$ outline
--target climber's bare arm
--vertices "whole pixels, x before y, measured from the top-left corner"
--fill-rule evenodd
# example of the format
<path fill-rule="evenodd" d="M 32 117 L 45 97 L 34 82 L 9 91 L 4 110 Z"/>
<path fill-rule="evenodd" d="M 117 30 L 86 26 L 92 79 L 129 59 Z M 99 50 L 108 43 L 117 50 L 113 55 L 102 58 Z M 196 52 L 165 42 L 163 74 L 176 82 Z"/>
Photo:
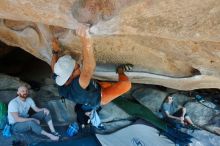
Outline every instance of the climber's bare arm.
<path fill-rule="evenodd" d="M 85 89 L 88 86 L 91 79 L 96 66 L 95 58 L 94 55 L 93 51 L 92 42 L 89 35 L 88 31 L 88 27 L 84 26 L 80 26 L 76 31 L 76 34 L 80 37 L 82 45 L 82 51 L 83 63 L 80 76 L 79 81 L 80 86 Z"/>
<path fill-rule="evenodd" d="M 59 59 L 58 54 L 61 50 L 60 46 L 59 48 L 58 40 L 55 38 L 53 38 L 52 42 L 52 46 L 53 52 L 52 50 L 53 54 L 52 52 L 53 56 L 52 54 L 51 64 L 51 68 L 53 73 L 54 73 L 54 66 L 58 59 Z"/>

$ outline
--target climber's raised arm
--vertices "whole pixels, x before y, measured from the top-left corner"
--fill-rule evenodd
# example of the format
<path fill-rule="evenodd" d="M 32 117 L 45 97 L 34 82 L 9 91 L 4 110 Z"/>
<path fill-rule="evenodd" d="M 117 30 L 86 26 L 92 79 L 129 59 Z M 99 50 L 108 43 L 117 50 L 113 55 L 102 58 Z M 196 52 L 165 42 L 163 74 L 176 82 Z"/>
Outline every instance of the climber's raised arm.
<path fill-rule="evenodd" d="M 61 51 L 61 47 L 60 49 L 58 41 L 56 38 L 53 38 L 52 41 L 52 52 L 51 67 L 53 74 L 54 72 L 54 66 L 57 61 L 59 58 L 59 54 L 57 54 Z"/>
<path fill-rule="evenodd" d="M 92 41 L 91 39 L 88 31 L 89 29 L 88 27 L 81 25 L 83 26 L 79 27 L 76 31 L 76 34 L 80 37 L 82 45 L 82 55 L 83 59 L 80 77 L 79 79 L 79 83 L 81 87 L 85 89 L 89 84 L 95 69 L 96 65 L 96 63 L 93 50 Z"/>

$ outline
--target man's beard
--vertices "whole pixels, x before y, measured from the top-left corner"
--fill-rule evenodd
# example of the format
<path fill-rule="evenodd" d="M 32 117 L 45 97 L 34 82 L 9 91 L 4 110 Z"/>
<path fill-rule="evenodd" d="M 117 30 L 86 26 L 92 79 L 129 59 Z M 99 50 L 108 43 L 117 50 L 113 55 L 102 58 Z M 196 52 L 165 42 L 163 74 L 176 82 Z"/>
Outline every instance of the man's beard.
<path fill-rule="evenodd" d="M 29 96 L 27 94 L 23 94 L 23 95 L 19 93 L 18 95 L 20 95 L 18 96 L 24 99 L 25 99 Z"/>

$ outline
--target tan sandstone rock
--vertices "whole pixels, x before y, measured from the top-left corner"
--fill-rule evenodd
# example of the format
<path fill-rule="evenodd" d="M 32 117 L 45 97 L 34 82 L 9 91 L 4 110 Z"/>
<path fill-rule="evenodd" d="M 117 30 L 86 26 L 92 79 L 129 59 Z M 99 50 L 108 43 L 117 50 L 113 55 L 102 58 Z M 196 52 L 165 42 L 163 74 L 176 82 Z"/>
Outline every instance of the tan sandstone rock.
<path fill-rule="evenodd" d="M 81 48 L 78 37 L 75 36 L 74 31 L 78 23 L 88 23 L 92 25 L 90 32 L 93 38 L 96 59 L 98 64 L 106 64 L 131 63 L 135 65 L 135 70 L 129 73 L 132 82 L 161 85 L 177 89 L 188 90 L 199 88 L 220 88 L 220 1 L 214 0 L 208 0 L 204 1 L 196 0 L 171 0 L 167 1 L 157 0 L 105 0 L 101 1 L 97 0 L 68 0 L 64 1 L 60 0 L 42 0 L 38 1 L 30 0 L 19 0 L 15 1 L 3 0 L 0 3 L 0 40 L 9 45 L 18 46 L 37 57 L 49 63 L 51 58 L 51 47 L 50 43 L 51 37 L 51 32 L 48 25 L 53 25 L 53 33 L 58 37 L 63 49 L 63 53 L 70 53 L 78 60 L 80 60 Z M 95 78 L 110 80 L 116 80 L 116 75 L 111 70 L 106 73 L 101 70 L 94 74 Z"/>

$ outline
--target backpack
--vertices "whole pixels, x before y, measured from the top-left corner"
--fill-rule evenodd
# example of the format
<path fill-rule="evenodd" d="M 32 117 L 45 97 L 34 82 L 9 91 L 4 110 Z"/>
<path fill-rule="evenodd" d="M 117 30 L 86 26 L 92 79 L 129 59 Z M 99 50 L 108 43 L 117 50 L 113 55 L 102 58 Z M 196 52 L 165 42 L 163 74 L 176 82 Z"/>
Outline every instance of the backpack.
<path fill-rule="evenodd" d="M 7 105 L 5 103 L 1 102 L 0 103 L 0 129 L 3 129 L 7 123 Z"/>
<path fill-rule="evenodd" d="M 76 104 L 75 107 L 75 111 L 77 115 L 77 121 L 79 124 L 80 125 L 85 124 L 83 125 L 88 125 L 88 123 L 89 117 L 84 114 L 88 111 L 84 111 L 82 108 L 83 105 L 81 104 Z"/>

